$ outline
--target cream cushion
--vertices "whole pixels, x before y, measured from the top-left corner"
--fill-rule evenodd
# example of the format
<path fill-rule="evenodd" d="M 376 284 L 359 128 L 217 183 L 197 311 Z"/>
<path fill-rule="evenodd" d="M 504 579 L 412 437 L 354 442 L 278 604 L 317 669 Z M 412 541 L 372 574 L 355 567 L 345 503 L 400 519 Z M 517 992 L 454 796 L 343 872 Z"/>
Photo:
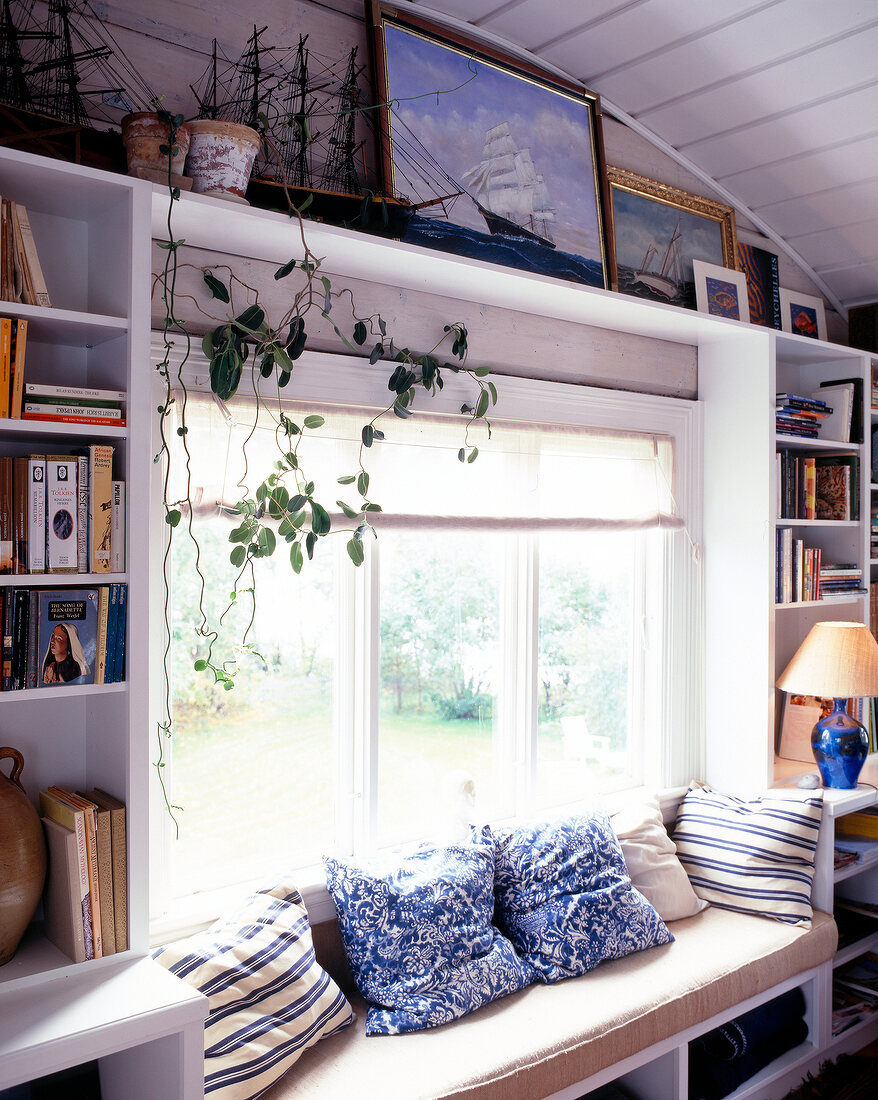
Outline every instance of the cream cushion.
<path fill-rule="evenodd" d="M 265 1100 L 350 1100 L 351 1094 L 395 1100 L 535 1100 L 577 1083 L 615 1063 L 769 989 L 781 981 L 828 960 L 836 950 L 837 932 L 832 918 L 816 911 L 810 930 L 711 907 L 671 926 L 676 942 L 605 963 L 585 975 L 549 985 L 534 985 L 440 1028 L 397 1036 L 366 1037 L 361 1027 L 350 1028 L 310 1049 L 284 1078 L 265 1094 Z M 363 1010 L 363 1002 L 353 995 L 354 1007 Z"/>
<path fill-rule="evenodd" d="M 650 796 L 622 808 L 611 815 L 611 824 L 620 844 L 633 886 L 642 893 L 655 908 L 664 921 L 673 921 L 694 915 L 709 904 L 697 896 L 676 853 L 676 846 L 667 833 L 657 797 Z"/>

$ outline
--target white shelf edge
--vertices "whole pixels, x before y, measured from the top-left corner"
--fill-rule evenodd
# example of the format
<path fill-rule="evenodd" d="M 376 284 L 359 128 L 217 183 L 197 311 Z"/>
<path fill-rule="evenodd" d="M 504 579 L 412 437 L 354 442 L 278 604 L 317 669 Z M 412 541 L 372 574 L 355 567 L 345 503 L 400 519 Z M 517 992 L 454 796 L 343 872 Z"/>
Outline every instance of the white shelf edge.
<path fill-rule="evenodd" d="M 0 428 L 11 435 L 46 436 L 56 437 L 65 436 L 73 438 L 99 438 L 125 439 L 128 435 L 128 426 L 114 426 L 101 422 L 94 424 L 76 424 L 59 421 L 47 421 L 24 419 L 8 419 L 0 421 Z"/>
<path fill-rule="evenodd" d="M 878 926 L 876 931 L 870 935 L 838 951 L 833 959 L 832 965 L 834 970 L 855 959 L 866 952 L 875 950 L 878 945 Z"/>

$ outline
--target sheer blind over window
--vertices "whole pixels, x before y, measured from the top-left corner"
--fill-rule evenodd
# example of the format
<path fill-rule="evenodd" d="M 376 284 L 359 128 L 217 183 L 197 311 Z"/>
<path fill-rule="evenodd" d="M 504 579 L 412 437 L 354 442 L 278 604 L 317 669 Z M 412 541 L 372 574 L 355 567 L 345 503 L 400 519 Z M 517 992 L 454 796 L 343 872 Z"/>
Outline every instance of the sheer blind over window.
<path fill-rule="evenodd" d="M 492 421 L 491 438 L 481 424 L 467 432 L 467 418 L 417 414 L 407 421 L 389 414 L 375 424 L 387 437 L 362 453 L 370 475 L 369 498 L 383 509 L 369 516 L 376 529 L 442 526 L 484 529 L 629 529 L 684 526 L 673 499 L 673 440 L 662 435 L 565 428 L 544 424 Z M 226 406 L 201 393 L 188 396 L 187 421 L 192 436 L 203 441 L 191 458 L 192 498 L 200 512 L 232 507 L 245 495 L 252 496 L 257 482 L 283 453 L 295 447 L 298 435 L 288 439 L 274 417 L 263 408 L 253 429 L 253 401 L 240 398 Z M 330 510 L 339 499 L 358 509 L 360 500 L 354 486 L 338 485 L 338 478 L 358 474 L 362 427 L 375 414 L 367 410 L 289 406 L 283 410 L 300 427 L 308 414 L 320 413 L 326 424 L 306 432 L 297 452 L 304 479 L 315 482 L 315 497 Z M 480 451 L 474 462 L 460 462 L 457 452 L 465 446 L 467 456 L 475 446 Z M 351 527 L 339 510 L 332 527 Z M 288 475 L 287 487 L 294 492 L 292 475 Z M 202 445 L 208 433 L 213 446 Z"/>

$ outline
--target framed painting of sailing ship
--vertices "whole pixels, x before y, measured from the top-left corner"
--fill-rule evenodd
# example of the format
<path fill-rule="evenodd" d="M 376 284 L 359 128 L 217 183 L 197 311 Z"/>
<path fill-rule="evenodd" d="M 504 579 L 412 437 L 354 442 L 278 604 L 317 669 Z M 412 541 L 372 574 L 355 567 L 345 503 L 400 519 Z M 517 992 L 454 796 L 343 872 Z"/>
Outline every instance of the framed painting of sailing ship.
<path fill-rule="evenodd" d="M 694 309 L 696 302 L 693 260 L 698 259 L 716 266 L 736 270 L 736 234 L 733 208 L 622 169 L 610 166 L 607 170 L 611 200 L 611 212 L 617 267 L 617 289 L 623 293 Z"/>
<path fill-rule="evenodd" d="M 385 192 L 408 201 L 412 214 L 403 241 L 607 289 L 614 281 L 612 241 L 606 230 L 607 191 L 598 97 L 581 87 L 559 79 L 452 30 L 376 0 L 369 0 L 373 53 L 372 71 L 378 114 L 378 150 Z"/>

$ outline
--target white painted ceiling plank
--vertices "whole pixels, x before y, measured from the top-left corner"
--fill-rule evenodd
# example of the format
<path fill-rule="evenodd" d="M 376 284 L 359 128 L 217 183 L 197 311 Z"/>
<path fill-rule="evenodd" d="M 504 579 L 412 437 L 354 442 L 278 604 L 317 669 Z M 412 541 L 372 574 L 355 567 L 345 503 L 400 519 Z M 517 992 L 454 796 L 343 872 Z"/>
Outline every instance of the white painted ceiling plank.
<path fill-rule="evenodd" d="M 818 193 L 765 206 L 759 214 L 765 219 L 771 219 L 771 225 L 795 246 L 798 238 L 806 234 L 835 228 L 841 215 L 846 223 L 871 220 L 875 215 L 878 192 L 878 178 L 844 186 L 840 186 Z"/>
<path fill-rule="evenodd" d="M 647 110 L 636 116 L 675 146 L 684 147 L 711 135 L 745 125 L 751 125 L 769 116 L 799 108 L 801 104 L 841 95 L 876 78 L 875 58 L 878 54 L 878 25 L 852 39 L 846 39 L 824 47 L 810 55 L 800 56 L 777 67 L 710 91 L 694 95 L 657 110 Z"/>
<path fill-rule="evenodd" d="M 878 257 L 878 216 L 868 221 L 862 221 L 818 232 L 807 234 L 798 238 L 799 251 L 814 264 L 828 270 L 861 263 L 863 255 Z"/>

